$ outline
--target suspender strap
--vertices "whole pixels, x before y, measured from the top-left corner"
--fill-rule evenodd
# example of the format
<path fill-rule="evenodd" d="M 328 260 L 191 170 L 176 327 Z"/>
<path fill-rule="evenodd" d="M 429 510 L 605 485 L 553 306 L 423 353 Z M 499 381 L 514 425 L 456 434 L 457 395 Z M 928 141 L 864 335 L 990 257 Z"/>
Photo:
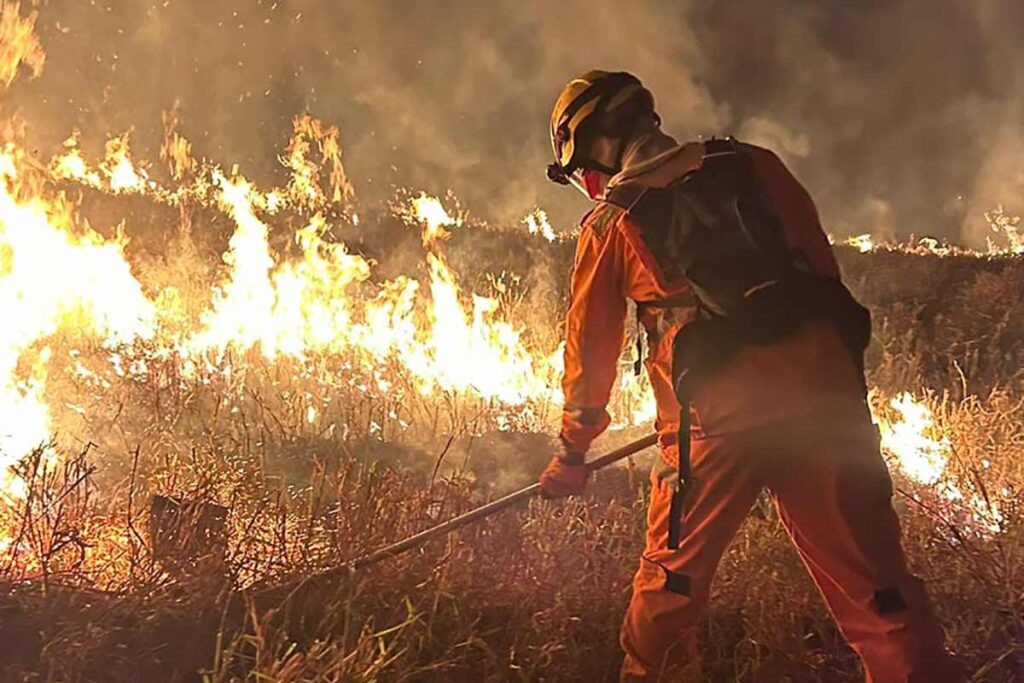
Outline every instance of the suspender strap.
<path fill-rule="evenodd" d="M 686 493 L 690 482 L 691 469 L 690 422 L 690 403 L 688 397 L 681 402 L 678 437 L 678 460 L 676 489 L 670 502 L 668 540 L 668 549 L 677 549 L 682 539 L 682 531 L 683 521 L 686 513 L 685 506 Z"/>

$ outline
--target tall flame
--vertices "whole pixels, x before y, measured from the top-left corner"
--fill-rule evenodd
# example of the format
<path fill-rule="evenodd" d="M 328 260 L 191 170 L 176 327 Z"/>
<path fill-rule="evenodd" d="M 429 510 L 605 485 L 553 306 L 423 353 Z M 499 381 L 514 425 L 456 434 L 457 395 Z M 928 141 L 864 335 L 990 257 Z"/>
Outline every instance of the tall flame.
<path fill-rule="evenodd" d="M 230 180 L 218 171 L 214 178 L 216 185 L 220 188 L 222 205 L 237 226 L 223 259 L 230 271 L 230 278 L 224 286 L 215 288 L 212 309 L 202 317 L 203 328 L 189 344 L 194 349 L 213 347 L 223 350 L 231 343 L 247 346 L 259 345 L 268 357 L 276 356 L 279 346 L 278 329 L 272 316 L 275 306 L 276 298 L 271 276 L 274 263 L 269 250 L 267 226 L 256 216 L 250 197 L 250 184 L 243 179 Z"/>
<path fill-rule="evenodd" d="M 63 326 L 95 335 L 111 344 L 153 335 L 154 310 L 124 258 L 123 242 L 106 240 L 87 229 L 76 235 L 58 223 L 66 217 L 38 198 L 18 199 L 19 190 L 23 188 L 18 169 L 19 154 L 10 147 L 0 154 L 0 308 L 4 313 L 4 325 L 0 326 L 0 457 L 0 488 L 10 489 L 11 483 L 8 466 L 32 449 L 50 440 L 49 414 L 44 394 L 48 351 L 44 346 L 26 379 L 19 371 L 23 359 L 32 356 L 36 346 Z"/>
<path fill-rule="evenodd" d="M 472 308 L 469 312 L 463 307 L 457 280 L 441 252 L 433 250 L 427 254 L 431 297 L 430 331 L 427 343 L 429 363 L 419 369 L 421 376 L 427 374 L 443 389 L 464 391 L 471 388 L 485 398 L 495 398 L 510 404 L 519 404 L 531 398 L 539 398 L 548 393 L 548 384 L 537 374 L 533 358 L 521 343 L 520 332 L 507 322 L 492 319 L 498 308 L 497 300 L 479 295 L 472 296 Z M 421 196 L 413 200 L 413 214 L 423 225 L 423 244 L 431 249 L 446 234 L 445 227 L 457 226 L 462 222 L 452 217 L 435 198 Z"/>
<path fill-rule="evenodd" d="M 42 72 L 45 61 L 45 55 L 40 42 L 34 31 L 37 14 L 34 10 L 26 16 L 21 15 L 20 3 L 3 0 L 0 3 L 0 83 L 8 87 L 16 77 L 19 68 L 23 63 L 31 70 L 34 77 L 38 77 Z"/>

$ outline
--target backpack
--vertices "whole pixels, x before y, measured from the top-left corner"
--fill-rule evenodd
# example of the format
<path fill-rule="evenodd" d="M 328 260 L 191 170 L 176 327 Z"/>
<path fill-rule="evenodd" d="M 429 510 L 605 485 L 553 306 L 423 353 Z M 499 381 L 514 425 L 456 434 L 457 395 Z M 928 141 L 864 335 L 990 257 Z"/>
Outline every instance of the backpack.
<path fill-rule="evenodd" d="M 682 277 L 690 286 L 698 307 L 697 319 L 681 328 L 674 341 L 672 374 L 678 397 L 689 396 L 694 386 L 733 357 L 743 345 L 769 345 L 796 333 L 807 320 L 825 318 L 834 322 L 856 364 L 863 370 L 863 354 L 870 339 L 870 314 L 839 280 L 811 272 L 789 246 L 783 225 L 768 191 L 755 173 L 749 147 L 731 138 L 707 141 L 702 166 L 664 187 L 649 187 L 629 180 L 610 189 L 605 201 L 625 210 L 669 277 Z M 667 302 L 641 302 L 640 306 L 664 307 Z"/>

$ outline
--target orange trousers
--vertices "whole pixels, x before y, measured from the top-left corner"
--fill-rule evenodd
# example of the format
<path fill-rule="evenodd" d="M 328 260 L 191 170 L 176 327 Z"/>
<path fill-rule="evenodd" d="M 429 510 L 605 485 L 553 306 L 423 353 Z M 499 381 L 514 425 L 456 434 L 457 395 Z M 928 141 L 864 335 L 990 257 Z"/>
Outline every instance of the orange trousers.
<path fill-rule="evenodd" d="M 944 635 L 932 611 L 923 583 L 907 570 L 902 550 L 898 519 L 891 505 L 892 483 L 878 446 L 877 434 L 866 412 L 850 420 L 807 416 L 741 432 L 692 440 L 692 476 L 681 507 L 678 548 L 669 547 L 670 512 L 676 479 L 675 472 L 653 472 L 646 544 L 634 581 L 632 598 L 620 634 L 625 654 L 621 681 L 702 681 L 697 643 L 698 627 L 706 612 L 712 580 L 720 558 L 763 489 L 770 490 L 786 529 L 842 632 L 863 663 L 868 683 L 943 683 L 961 680 L 943 646 Z"/>

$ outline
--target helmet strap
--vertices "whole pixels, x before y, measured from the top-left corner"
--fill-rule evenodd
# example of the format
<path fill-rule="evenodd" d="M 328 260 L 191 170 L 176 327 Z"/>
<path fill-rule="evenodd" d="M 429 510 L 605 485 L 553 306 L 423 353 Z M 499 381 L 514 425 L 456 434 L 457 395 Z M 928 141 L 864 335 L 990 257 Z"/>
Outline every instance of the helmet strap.
<path fill-rule="evenodd" d="M 608 166 L 595 160 L 589 160 L 585 163 L 581 165 L 586 168 L 598 171 L 610 177 L 613 177 L 622 171 L 624 157 L 629 141 L 628 136 L 620 139 L 613 166 Z"/>
<path fill-rule="evenodd" d="M 621 164 L 617 162 L 616 167 L 611 167 L 595 161 L 591 161 L 583 165 L 584 168 L 598 171 L 610 177 L 617 175 L 621 169 Z"/>
<path fill-rule="evenodd" d="M 624 137 L 620 139 L 615 162 L 616 173 L 621 172 L 623 168 L 623 163 L 626 150 L 630 138 Z"/>

